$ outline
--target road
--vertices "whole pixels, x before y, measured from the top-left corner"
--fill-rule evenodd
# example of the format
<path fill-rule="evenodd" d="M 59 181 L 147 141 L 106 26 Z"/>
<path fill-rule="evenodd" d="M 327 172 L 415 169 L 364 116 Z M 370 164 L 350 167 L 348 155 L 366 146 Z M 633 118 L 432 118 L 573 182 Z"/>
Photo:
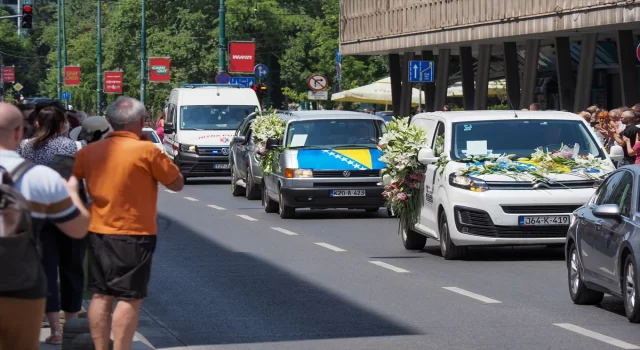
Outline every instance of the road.
<path fill-rule="evenodd" d="M 626 322 L 622 302 L 607 296 L 601 306 L 576 306 L 568 296 L 563 250 L 540 247 L 472 249 L 467 261 L 443 261 L 436 242 L 430 241 L 423 251 L 405 251 L 397 234 L 397 221 L 387 217 L 385 210 L 373 215 L 362 211 L 301 211 L 295 220 L 283 220 L 274 214 L 266 214 L 258 201 L 231 197 L 229 182 L 220 181 L 192 181 L 181 193 L 159 190 L 159 241 L 155 257 L 149 297 L 145 302 L 140 331 L 157 349 L 183 348 L 210 349 L 507 349 L 640 349 L 638 326 Z"/>

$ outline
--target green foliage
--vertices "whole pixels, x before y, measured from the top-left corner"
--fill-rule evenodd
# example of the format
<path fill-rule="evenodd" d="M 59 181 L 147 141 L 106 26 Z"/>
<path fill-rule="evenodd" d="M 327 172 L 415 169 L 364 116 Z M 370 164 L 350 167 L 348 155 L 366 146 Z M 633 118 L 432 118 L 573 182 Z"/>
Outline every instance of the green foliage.
<path fill-rule="evenodd" d="M 504 104 L 499 104 L 501 105 L 493 105 L 488 107 L 488 110 L 508 110 L 510 109 L 509 106 L 508 106 Z"/>

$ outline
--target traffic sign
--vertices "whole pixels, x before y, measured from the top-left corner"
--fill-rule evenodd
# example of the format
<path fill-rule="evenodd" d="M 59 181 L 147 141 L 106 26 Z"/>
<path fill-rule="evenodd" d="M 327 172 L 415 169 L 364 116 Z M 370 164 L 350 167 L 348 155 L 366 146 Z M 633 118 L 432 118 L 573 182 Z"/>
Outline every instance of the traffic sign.
<path fill-rule="evenodd" d="M 15 83 L 17 84 L 13 85 L 14 90 L 19 91 L 20 91 L 24 88 L 23 87 L 20 83 Z"/>
<path fill-rule="evenodd" d="M 16 76 L 15 75 L 15 68 L 13 67 L 3 67 L 2 70 L 3 82 L 6 83 L 15 83 Z"/>
<path fill-rule="evenodd" d="M 311 100 L 328 100 L 328 92 L 326 91 L 309 91 L 308 94 L 308 99 Z"/>
<path fill-rule="evenodd" d="M 230 75 L 224 72 L 223 72 L 216 74 L 215 80 L 217 84 L 229 84 L 231 80 L 231 79 Z"/>
<path fill-rule="evenodd" d="M 254 69 L 254 73 L 257 78 L 265 78 L 268 74 L 269 71 L 267 66 L 263 64 L 257 64 Z"/>
<path fill-rule="evenodd" d="M 409 61 L 408 69 L 409 78 L 409 82 L 426 83 L 434 83 L 434 73 L 433 75 L 434 61 Z"/>
<path fill-rule="evenodd" d="M 324 90 L 328 85 L 328 80 L 325 76 L 318 74 L 314 74 L 309 77 L 308 82 L 308 86 L 311 90 L 316 91 Z"/>
<path fill-rule="evenodd" d="M 341 56 L 339 48 L 337 51 L 336 49 L 336 57 L 335 59 L 336 63 L 341 63 Z"/>
<path fill-rule="evenodd" d="M 246 88 L 250 88 L 251 86 L 255 85 L 255 78 L 241 77 L 232 77 L 230 81 L 230 84 L 235 85 L 239 85 Z"/>
<path fill-rule="evenodd" d="M 72 96 L 72 93 L 69 91 L 65 91 L 61 93 L 61 99 L 66 101 L 70 101 Z"/>
<path fill-rule="evenodd" d="M 104 87 L 103 89 L 104 93 L 123 94 L 123 72 L 119 71 L 109 71 L 104 73 Z"/>

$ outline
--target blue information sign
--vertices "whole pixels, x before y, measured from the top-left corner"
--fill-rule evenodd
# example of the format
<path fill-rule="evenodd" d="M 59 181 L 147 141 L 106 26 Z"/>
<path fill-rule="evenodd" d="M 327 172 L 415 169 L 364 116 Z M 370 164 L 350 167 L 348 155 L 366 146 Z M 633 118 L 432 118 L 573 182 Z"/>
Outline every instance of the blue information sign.
<path fill-rule="evenodd" d="M 263 64 L 257 64 L 254 69 L 254 73 L 257 78 L 264 78 L 267 76 L 268 72 L 269 71 L 267 66 Z"/>
<path fill-rule="evenodd" d="M 246 88 L 250 88 L 251 86 L 255 85 L 255 78 L 243 77 L 232 77 L 230 83 L 230 84 L 234 85 L 238 85 L 242 86 Z"/>
<path fill-rule="evenodd" d="M 72 92 L 68 91 L 66 91 L 61 93 L 61 99 L 66 101 L 70 101 L 72 96 Z"/>
<path fill-rule="evenodd" d="M 231 80 L 231 78 L 229 74 L 222 72 L 223 73 L 218 73 L 215 78 L 216 83 L 219 84 L 229 84 Z"/>
<path fill-rule="evenodd" d="M 409 61 L 408 70 L 409 78 L 409 82 L 418 83 L 434 83 L 434 61 Z"/>

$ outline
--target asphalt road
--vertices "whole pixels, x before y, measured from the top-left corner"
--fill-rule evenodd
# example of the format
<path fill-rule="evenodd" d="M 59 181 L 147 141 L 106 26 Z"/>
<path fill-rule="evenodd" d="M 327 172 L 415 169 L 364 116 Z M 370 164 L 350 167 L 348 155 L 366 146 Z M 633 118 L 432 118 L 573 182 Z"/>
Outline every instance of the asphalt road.
<path fill-rule="evenodd" d="M 228 180 L 191 182 L 181 193 L 159 190 L 159 241 L 155 257 L 149 297 L 146 301 L 139 331 L 158 349 L 324 349 L 581 349 L 640 349 L 638 326 L 627 322 L 621 301 L 607 296 L 601 306 L 576 306 L 568 296 L 563 250 L 543 247 L 473 249 L 467 261 L 444 261 L 434 240 L 423 251 L 405 251 L 397 234 L 397 221 L 387 217 L 386 210 L 373 214 L 362 211 L 300 211 L 295 220 L 282 220 L 275 214 L 266 214 L 258 201 L 231 197 Z"/>

